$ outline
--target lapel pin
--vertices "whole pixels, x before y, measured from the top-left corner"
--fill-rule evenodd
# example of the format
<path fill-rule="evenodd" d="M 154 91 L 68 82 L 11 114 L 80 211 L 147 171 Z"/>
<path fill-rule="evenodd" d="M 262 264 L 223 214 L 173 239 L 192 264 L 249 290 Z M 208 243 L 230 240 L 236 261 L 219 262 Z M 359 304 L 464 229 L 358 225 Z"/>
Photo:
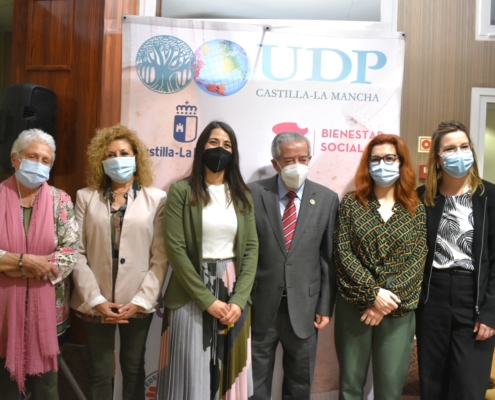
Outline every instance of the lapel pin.
<path fill-rule="evenodd" d="M 317 202 L 313 199 L 310 199 L 310 204 L 313 205 Z"/>

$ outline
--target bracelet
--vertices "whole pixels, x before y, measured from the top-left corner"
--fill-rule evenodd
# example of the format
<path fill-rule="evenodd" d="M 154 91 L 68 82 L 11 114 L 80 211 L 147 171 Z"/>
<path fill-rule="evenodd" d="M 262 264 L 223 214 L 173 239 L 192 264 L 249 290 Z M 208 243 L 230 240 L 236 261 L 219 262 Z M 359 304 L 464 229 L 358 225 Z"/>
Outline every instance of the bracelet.
<path fill-rule="evenodd" d="M 21 254 L 20 256 L 19 263 L 18 263 L 20 271 L 21 271 L 22 277 L 24 280 L 26 277 L 26 271 L 23 267 L 23 258 L 24 254 Z"/>

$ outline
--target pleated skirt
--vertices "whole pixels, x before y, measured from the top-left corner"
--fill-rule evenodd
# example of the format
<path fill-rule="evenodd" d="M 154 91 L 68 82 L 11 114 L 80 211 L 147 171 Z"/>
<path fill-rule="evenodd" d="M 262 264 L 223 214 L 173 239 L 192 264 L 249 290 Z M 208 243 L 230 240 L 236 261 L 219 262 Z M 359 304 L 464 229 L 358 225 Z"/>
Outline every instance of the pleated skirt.
<path fill-rule="evenodd" d="M 168 326 L 162 335 L 161 340 L 156 400 L 247 400 L 253 392 L 251 361 L 251 308 L 247 303 L 239 320 L 232 326 L 227 327 L 206 312 L 202 312 L 194 301 L 190 302 L 179 309 L 167 310 Z M 227 302 L 235 286 L 235 268 L 233 260 L 205 260 L 203 264 L 202 277 L 205 284 L 219 300 Z"/>

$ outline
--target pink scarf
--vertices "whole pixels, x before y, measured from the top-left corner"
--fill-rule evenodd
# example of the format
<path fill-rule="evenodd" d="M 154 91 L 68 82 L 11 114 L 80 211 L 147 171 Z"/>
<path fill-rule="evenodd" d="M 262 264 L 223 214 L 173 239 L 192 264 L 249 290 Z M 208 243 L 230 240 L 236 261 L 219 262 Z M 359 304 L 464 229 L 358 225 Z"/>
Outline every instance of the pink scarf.
<path fill-rule="evenodd" d="M 34 375 L 57 370 L 57 354 L 59 353 L 56 328 L 55 289 L 49 281 L 32 279 L 12 278 L 0 273 L 0 358 L 6 358 L 6 368 L 10 371 L 11 379 L 15 380 L 21 392 L 25 391 L 25 375 Z M 25 234 L 21 213 L 20 202 L 16 180 L 13 175 L 0 185 L 0 249 L 8 252 L 41 255 L 49 255 L 54 251 L 55 245 L 53 198 L 47 183 L 42 185 L 34 203 L 27 238 Z"/>

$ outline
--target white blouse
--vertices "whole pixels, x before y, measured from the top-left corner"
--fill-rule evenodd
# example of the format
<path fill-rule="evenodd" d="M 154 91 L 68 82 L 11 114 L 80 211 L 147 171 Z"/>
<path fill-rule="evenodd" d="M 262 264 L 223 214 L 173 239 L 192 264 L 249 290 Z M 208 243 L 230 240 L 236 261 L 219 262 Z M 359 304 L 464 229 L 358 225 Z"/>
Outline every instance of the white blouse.
<path fill-rule="evenodd" d="M 234 246 L 237 230 L 237 218 L 233 203 L 228 201 L 230 198 L 226 184 L 216 186 L 214 185 L 208 185 L 208 189 L 211 200 L 210 204 L 203 208 L 202 215 L 203 239 L 202 243 L 203 259 L 221 259 L 232 258 L 235 256 L 234 251 Z"/>

